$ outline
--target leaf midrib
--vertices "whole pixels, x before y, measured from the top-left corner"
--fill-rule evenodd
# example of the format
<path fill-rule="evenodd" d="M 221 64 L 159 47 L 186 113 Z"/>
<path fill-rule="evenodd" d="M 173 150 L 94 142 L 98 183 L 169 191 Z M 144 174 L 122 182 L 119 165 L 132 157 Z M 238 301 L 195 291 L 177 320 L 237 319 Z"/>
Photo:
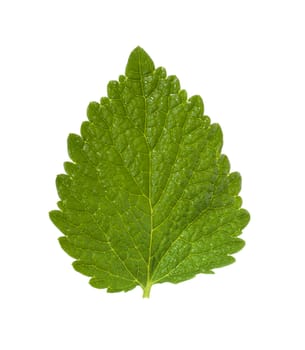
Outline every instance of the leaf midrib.
<path fill-rule="evenodd" d="M 147 136 L 147 102 L 144 91 L 143 73 L 142 69 L 141 54 L 139 54 L 139 61 L 138 61 L 140 81 L 141 90 L 144 101 L 144 128 L 143 133 L 146 143 L 148 151 L 148 198 L 150 210 L 150 225 L 148 254 L 147 271 L 146 285 L 143 289 L 143 297 L 149 297 L 150 289 L 152 284 L 150 280 L 151 268 L 151 259 L 152 243 L 153 239 L 152 235 L 153 231 L 153 217 L 152 196 L 152 152 Z"/>

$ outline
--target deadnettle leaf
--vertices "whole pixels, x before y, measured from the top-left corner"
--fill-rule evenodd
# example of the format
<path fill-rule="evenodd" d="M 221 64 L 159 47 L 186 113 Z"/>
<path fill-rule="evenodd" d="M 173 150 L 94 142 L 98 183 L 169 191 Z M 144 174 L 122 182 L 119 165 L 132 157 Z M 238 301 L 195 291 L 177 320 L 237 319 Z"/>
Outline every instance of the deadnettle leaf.
<path fill-rule="evenodd" d="M 177 76 L 167 76 L 164 68 L 155 69 L 153 61 L 142 48 L 138 47 L 131 54 L 127 64 L 125 76 L 120 76 L 118 81 L 110 81 L 108 85 L 108 97 L 103 97 L 99 103 L 91 102 L 87 109 L 88 121 L 83 122 L 80 135 L 70 134 L 68 138 L 68 152 L 72 161 L 64 163 L 65 173 L 57 176 L 56 183 L 59 197 L 58 210 L 50 211 L 50 219 L 64 235 L 58 239 L 62 248 L 75 259 L 73 266 L 76 270 L 91 278 L 89 283 L 96 288 L 106 288 L 108 292 L 128 291 L 138 286 L 142 287 L 144 297 L 148 297 L 153 284 L 167 282 L 176 283 L 187 280 L 200 273 L 213 273 L 212 270 L 235 262 L 232 256 L 244 246 L 244 241 L 238 237 L 249 221 L 249 213 L 241 207 L 242 202 L 238 194 L 241 188 L 241 178 L 238 172 L 231 172 L 228 158 L 221 151 L 223 140 L 219 124 L 211 124 L 209 117 L 204 115 L 204 109 L 201 97 L 195 96 L 188 98 L 185 90 L 181 90 Z"/>

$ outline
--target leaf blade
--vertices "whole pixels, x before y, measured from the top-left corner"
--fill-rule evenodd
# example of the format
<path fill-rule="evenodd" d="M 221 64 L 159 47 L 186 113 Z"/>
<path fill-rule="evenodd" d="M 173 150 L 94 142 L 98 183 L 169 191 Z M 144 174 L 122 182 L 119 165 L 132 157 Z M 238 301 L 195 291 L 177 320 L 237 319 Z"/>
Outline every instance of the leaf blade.
<path fill-rule="evenodd" d="M 50 212 L 50 218 L 64 235 L 60 240 L 61 247 L 76 260 L 73 265 L 78 272 L 90 277 L 90 284 L 98 288 L 106 288 L 108 292 L 127 291 L 139 285 L 143 289 L 144 297 L 148 297 L 153 284 L 167 282 L 177 283 L 193 277 L 199 273 L 213 273 L 212 269 L 230 264 L 235 261 L 232 255 L 244 247 L 244 241 L 238 237 L 250 219 L 248 212 L 241 208 L 241 200 L 238 194 L 241 188 L 241 175 L 236 172 L 230 173 L 230 165 L 227 157 L 221 154 L 223 138 L 219 124 L 211 124 L 210 118 L 204 115 L 204 106 L 200 95 L 188 98 L 185 91 L 181 90 L 178 78 L 174 76 L 167 76 L 164 68 L 155 68 L 153 61 L 142 48 L 138 47 L 130 55 L 125 72 L 126 76 L 120 76 L 118 81 L 110 81 L 107 88 L 108 96 L 101 99 L 100 103 L 90 102 L 87 111 L 88 120 L 81 125 L 81 135 L 70 134 L 68 138 L 68 152 L 72 162 L 65 162 L 66 174 L 57 176 L 57 190 L 61 200 L 59 210 Z"/>

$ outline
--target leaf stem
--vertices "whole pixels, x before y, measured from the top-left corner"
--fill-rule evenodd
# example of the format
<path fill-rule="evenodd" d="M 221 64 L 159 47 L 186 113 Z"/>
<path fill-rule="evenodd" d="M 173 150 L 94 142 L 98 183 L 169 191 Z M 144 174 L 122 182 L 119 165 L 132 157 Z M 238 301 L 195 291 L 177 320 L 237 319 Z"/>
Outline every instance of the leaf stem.
<path fill-rule="evenodd" d="M 149 282 L 148 281 L 146 285 L 143 289 L 143 298 L 149 298 L 150 296 L 150 292 L 152 285 L 153 284 Z"/>

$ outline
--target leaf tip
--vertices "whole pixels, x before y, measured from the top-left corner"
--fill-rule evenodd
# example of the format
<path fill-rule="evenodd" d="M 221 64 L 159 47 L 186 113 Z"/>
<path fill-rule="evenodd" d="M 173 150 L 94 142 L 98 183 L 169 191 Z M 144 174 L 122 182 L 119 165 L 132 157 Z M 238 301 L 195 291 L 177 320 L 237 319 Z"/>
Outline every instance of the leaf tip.
<path fill-rule="evenodd" d="M 138 79 L 142 76 L 144 76 L 154 71 L 155 67 L 153 62 L 149 55 L 146 52 L 146 51 L 139 46 L 137 46 L 131 53 L 129 57 L 125 72 L 126 76 L 129 78 L 134 79 Z"/>

